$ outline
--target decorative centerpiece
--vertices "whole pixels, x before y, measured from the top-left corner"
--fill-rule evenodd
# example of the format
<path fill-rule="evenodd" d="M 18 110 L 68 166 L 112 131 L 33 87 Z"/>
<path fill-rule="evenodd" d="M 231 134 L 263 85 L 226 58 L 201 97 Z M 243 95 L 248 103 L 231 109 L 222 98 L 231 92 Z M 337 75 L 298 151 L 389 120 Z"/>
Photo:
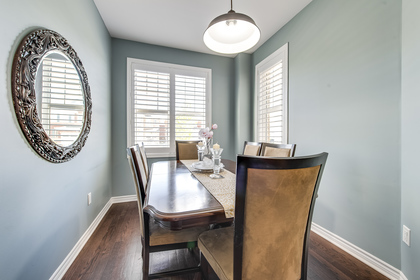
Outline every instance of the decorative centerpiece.
<path fill-rule="evenodd" d="M 215 179 L 223 178 L 224 177 L 220 175 L 221 163 L 221 155 L 223 151 L 223 150 L 218 143 L 217 145 L 217 143 L 212 146 L 214 147 L 210 149 L 212 154 L 213 162 L 213 174 L 210 175 L 210 178 Z"/>
<path fill-rule="evenodd" d="M 219 127 L 218 126 L 217 124 L 213 124 L 210 129 L 209 127 L 208 127 L 200 129 L 199 134 L 199 136 L 202 141 L 198 143 L 197 148 L 199 149 L 199 153 L 200 153 L 200 149 L 199 146 L 201 147 L 200 143 L 202 143 L 202 146 L 204 146 L 203 152 L 203 156 L 211 158 L 212 155 L 210 149 L 212 147 L 213 143 L 213 130 L 215 130 Z M 200 159 L 200 154 L 199 157 Z"/>

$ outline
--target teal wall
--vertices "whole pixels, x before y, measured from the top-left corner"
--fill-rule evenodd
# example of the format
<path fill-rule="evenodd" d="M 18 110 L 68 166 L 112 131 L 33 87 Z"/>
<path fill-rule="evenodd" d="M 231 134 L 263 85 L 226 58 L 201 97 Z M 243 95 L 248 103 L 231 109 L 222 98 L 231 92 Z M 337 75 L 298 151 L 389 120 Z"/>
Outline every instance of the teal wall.
<path fill-rule="evenodd" d="M 252 128 L 253 120 L 252 111 L 253 107 L 252 96 L 253 91 L 252 86 L 252 56 L 249 54 L 241 53 L 236 56 L 234 60 L 234 76 L 235 87 L 234 91 L 235 95 L 235 143 L 236 153 L 243 153 L 244 141 L 253 141 Z"/>
<path fill-rule="evenodd" d="M 402 271 L 408 279 L 418 279 L 420 274 L 420 207 L 419 201 L 420 195 L 420 183 L 419 162 L 417 158 L 420 154 L 420 85 L 419 81 L 420 77 L 420 38 L 419 34 L 420 26 L 420 1 L 416 0 L 403 0 L 402 11 L 402 116 L 402 201 L 401 226 L 405 225 L 411 229 L 411 246 L 409 247 L 401 241 L 402 267 Z"/>
<path fill-rule="evenodd" d="M 110 99 L 111 89 L 110 85 L 111 39 L 93 1 L 79 0 L 68 1 L 60 0 L 45 0 L 41 1 L 27 0 L 0 0 L 0 32 L 1 36 L 0 53 L 0 121 L 1 125 L 0 154 L 0 279 L 49 279 L 109 200 L 111 195 L 110 174 L 110 149 Z M 51 29 L 63 35 L 76 50 L 83 63 L 89 79 L 91 89 L 93 106 L 91 131 L 84 148 L 73 160 L 60 164 L 49 163 L 33 152 L 23 135 L 17 122 L 12 104 L 10 84 L 11 65 L 17 45 L 25 34 L 36 27 L 41 27 Z M 92 205 L 87 205 L 87 192 L 92 192 Z"/>
<path fill-rule="evenodd" d="M 113 196 L 129 195 L 134 194 L 134 184 L 130 172 L 126 157 L 127 137 L 127 127 L 126 123 L 127 113 L 127 57 L 134 58 L 199 67 L 208 68 L 212 69 L 212 122 L 218 124 L 218 128 L 214 133 L 214 141 L 219 143 L 224 148 L 223 157 L 231 159 L 235 159 L 235 114 L 234 109 L 235 105 L 234 84 L 231 77 L 233 72 L 234 66 L 233 58 L 218 56 L 147 44 L 112 38 L 112 142 Z M 151 159 L 152 162 L 162 159 Z"/>
<path fill-rule="evenodd" d="M 330 153 L 317 200 L 313 221 L 321 226 L 394 266 L 400 269 L 400 224 L 401 202 L 400 176 L 401 84 L 401 1 L 389 0 L 335 0 L 315 0 L 256 51 L 253 55 L 253 67 L 284 44 L 289 42 L 289 142 L 297 144 L 297 155 L 312 154 L 325 151 Z"/>

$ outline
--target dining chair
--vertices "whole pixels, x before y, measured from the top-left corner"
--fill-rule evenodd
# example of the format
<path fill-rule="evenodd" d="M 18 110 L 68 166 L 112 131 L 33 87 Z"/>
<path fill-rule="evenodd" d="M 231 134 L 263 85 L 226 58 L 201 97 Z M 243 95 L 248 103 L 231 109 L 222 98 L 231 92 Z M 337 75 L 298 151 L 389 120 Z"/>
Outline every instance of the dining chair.
<path fill-rule="evenodd" d="M 244 156 L 238 155 L 237 160 L 235 219 L 234 227 L 206 231 L 199 236 L 198 245 L 201 252 L 203 278 L 207 279 L 208 270 L 213 272 L 222 280 L 281 279 L 307 279 L 308 245 L 315 199 L 328 154 L 322 153 L 317 155 L 303 157 L 275 158 Z"/>
<path fill-rule="evenodd" d="M 136 192 L 137 190 L 142 201 L 143 202 L 144 202 L 146 194 L 147 184 L 147 177 L 142 158 L 140 148 L 138 144 L 135 145 L 128 148 L 127 149 L 127 154 L 129 163 L 132 163 L 134 168 L 136 172 L 139 176 L 135 176 Z"/>
<path fill-rule="evenodd" d="M 140 153 L 146 176 L 146 181 L 148 181 L 149 174 L 149 170 L 147 157 L 145 149 L 145 146 L 143 142 L 141 142 L 139 146 Z"/>
<path fill-rule="evenodd" d="M 142 246 L 142 255 L 143 263 L 142 268 L 143 280 L 152 279 L 163 278 L 182 274 L 198 272 L 201 270 L 198 262 L 196 267 L 191 267 L 168 271 L 159 272 L 151 274 L 149 273 L 150 255 L 151 253 L 172 250 L 188 248 L 187 257 L 194 258 L 194 253 L 192 249 L 197 247 L 197 241 L 199 234 L 210 228 L 207 226 L 197 227 L 193 227 L 175 231 L 162 227 L 150 217 L 148 213 L 143 211 L 144 200 L 141 196 L 141 183 L 143 174 L 137 166 L 136 154 L 133 147 L 131 147 L 126 150 L 129 155 L 129 164 L 134 180 L 138 204 L 140 225 L 140 231 Z"/>
<path fill-rule="evenodd" d="M 176 160 L 198 159 L 197 147 L 196 146 L 200 141 L 198 140 L 194 141 L 190 141 L 176 140 Z"/>
<path fill-rule="evenodd" d="M 244 144 L 243 155 L 257 156 L 260 154 L 261 148 L 261 144 L 260 142 L 256 142 L 244 141 Z"/>
<path fill-rule="evenodd" d="M 294 157 L 296 148 L 296 144 L 284 144 L 266 143 L 262 143 L 261 151 L 259 156 L 283 157 Z"/>

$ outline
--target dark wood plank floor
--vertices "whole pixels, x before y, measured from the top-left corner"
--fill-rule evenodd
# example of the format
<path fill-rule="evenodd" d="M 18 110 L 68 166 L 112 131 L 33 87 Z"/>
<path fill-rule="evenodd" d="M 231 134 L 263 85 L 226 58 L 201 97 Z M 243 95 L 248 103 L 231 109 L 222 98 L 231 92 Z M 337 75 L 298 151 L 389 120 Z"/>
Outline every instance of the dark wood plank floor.
<path fill-rule="evenodd" d="M 141 244 L 139 234 L 139 221 L 136 201 L 124 203 L 113 204 L 72 265 L 62 279 L 99 279 L 103 280 L 132 279 L 141 279 Z M 312 231 L 310 241 L 308 279 L 313 280 L 346 279 L 368 279 L 383 280 L 388 279 L 371 268 L 319 236 Z M 151 272 L 163 268 L 173 268 L 179 266 L 184 266 L 187 262 L 180 251 L 153 253 L 151 259 Z M 194 274 L 168 278 L 172 280 L 197 280 L 201 278 Z"/>

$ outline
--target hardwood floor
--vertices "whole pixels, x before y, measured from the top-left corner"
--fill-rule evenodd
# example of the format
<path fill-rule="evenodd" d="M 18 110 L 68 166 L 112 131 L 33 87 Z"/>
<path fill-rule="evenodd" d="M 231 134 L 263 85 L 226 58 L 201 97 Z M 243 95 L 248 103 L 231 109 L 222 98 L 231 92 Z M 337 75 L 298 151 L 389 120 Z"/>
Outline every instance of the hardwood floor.
<path fill-rule="evenodd" d="M 111 280 L 124 279 L 141 279 L 141 243 L 139 235 L 139 222 L 137 206 L 137 202 L 127 202 L 125 203 L 113 204 L 78 256 L 62 279 L 107 279 Z M 308 280 L 351 279 L 368 279 L 383 280 L 388 279 L 371 268 L 312 232 L 310 240 L 308 275 Z M 181 250 L 152 254 L 150 267 L 152 272 L 162 269 L 171 269 L 188 265 L 188 261 Z M 201 278 L 194 274 L 168 278 L 167 280 L 197 280 Z"/>

